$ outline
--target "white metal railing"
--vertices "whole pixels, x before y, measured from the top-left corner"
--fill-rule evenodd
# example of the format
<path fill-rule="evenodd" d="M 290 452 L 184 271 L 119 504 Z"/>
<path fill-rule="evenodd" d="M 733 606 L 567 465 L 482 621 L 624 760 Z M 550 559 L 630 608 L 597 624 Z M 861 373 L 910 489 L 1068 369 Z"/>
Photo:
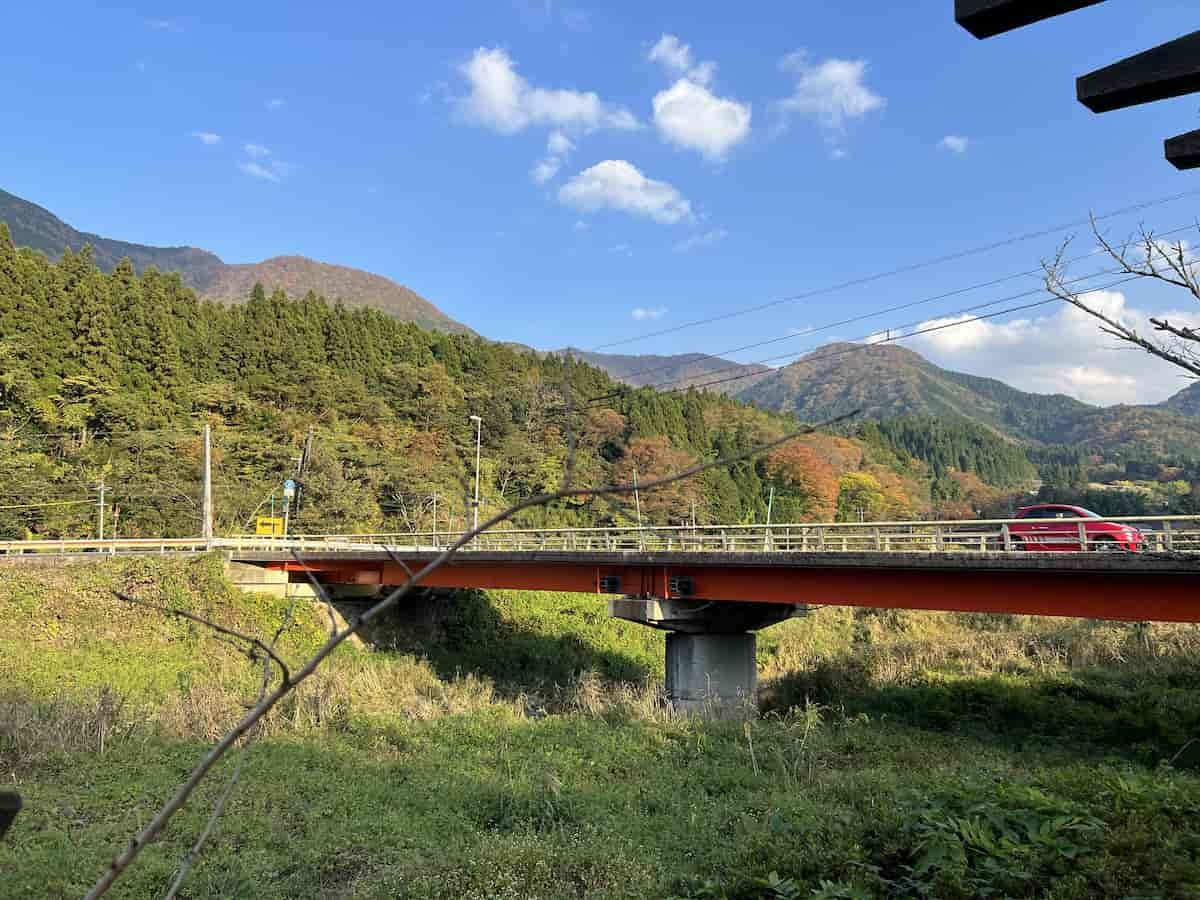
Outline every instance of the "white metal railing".
<path fill-rule="evenodd" d="M 478 535 L 463 551 L 693 552 L 1014 552 L 1028 549 L 1062 551 L 1125 549 L 1135 546 L 1150 552 L 1200 552 L 1200 516 L 1142 516 L 1095 519 L 1017 519 L 843 523 L 784 523 L 769 525 L 522 529 L 501 529 Z M 287 537 L 231 536 L 217 542 L 232 549 L 378 549 L 382 547 L 422 550 L 444 548 L 460 537 L 458 533 L 404 533 L 298 535 Z M 1120 530 L 1122 525 L 1136 530 L 1137 536 Z"/>
<path fill-rule="evenodd" d="M 769 525 L 524 529 L 495 530 L 476 537 L 462 552 L 576 551 L 581 552 L 832 552 L 1006 553 L 1030 549 L 1054 551 L 1121 550 L 1135 545 L 1148 552 L 1200 553 L 1200 516 L 1146 516 L 1085 519 L 926 521 L 843 523 L 784 523 Z M 422 533 L 322 534 L 283 537 L 239 535 L 211 539 L 157 539 L 0 541 L 0 554 L 153 553 L 193 553 L 213 549 L 272 552 L 369 551 L 383 547 L 413 551 L 431 551 L 446 547 L 461 535 L 444 532 Z M 1135 528 L 1140 537 L 1133 542 L 1132 534 L 1114 530 L 1114 526 Z"/>
<path fill-rule="evenodd" d="M 69 555 L 85 553 L 126 554 L 133 553 L 165 554 L 170 553 L 198 553 L 209 549 L 213 542 L 200 538 L 132 538 L 103 540 L 87 539 L 51 539 L 0 541 L 0 555 L 11 554 L 38 554 Z"/>

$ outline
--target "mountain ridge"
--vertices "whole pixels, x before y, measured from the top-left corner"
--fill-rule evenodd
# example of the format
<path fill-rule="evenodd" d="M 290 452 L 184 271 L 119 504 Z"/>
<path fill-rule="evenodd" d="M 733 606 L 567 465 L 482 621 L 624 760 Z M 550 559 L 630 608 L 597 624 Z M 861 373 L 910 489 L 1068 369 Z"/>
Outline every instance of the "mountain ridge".
<path fill-rule="evenodd" d="M 673 389 L 685 389 L 692 386 L 703 387 L 709 378 L 718 375 L 754 379 L 768 376 L 772 371 L 768 366 L 757 364 L 742 364 L 720 357 L 699 353 L 667 354 L 608 354 L 568 347 L 555 352 L 562 354 L 570 353 L 573 357 L 602 369 L 615 379 L 635 387 L 656 386 Z M 745 386 L 745 382 L 730 381 L 712 385 L 719 393 L 732 394 L 734 390 L 721 390 L 725 383 L 735 390 Z"/>
<path fill-rule="evenodd" d="M 1109 450 L 1139 445 L 1163 454 L 1195 454 L 1200 444 L 1200 417 L 1186 415 L 1192 395 L 1163 404 L 1098 407 L 1062 394 L 1038 394 L 1022 391 L 996 379 L 942 369 L 911 349 L 892 345 L 837 343 L 825 346 L 735 392 L 734 398 L 775 411 L 791 412 L 811 422 L 859 410 L 864 419 L 884 419 L 909 415 L 972 421 L 1018 440 L 1035 444 L 1083 444 Z M 1180 394 L 1195 391 L 1195 400 L 1200 408 L 1200 391 L 1193 385 Z"/>
<path fill-rule="evenodd" d="M 165 272 L 174 272 L 202 298 L 224 302 L 244 302 L 256 281 L 269 293 L 280 288 L 293 297 L 313 293 L 354 306 L 366 306 L 431 329 L 459 333 L 475 333 L 469 327 L 453 319 L 415 291 L 381 275 L 295 255 L 278 256 L 256 263 L 226 263 L 212 252 L 191 246 L 161 247 L 126 242 L 78 230 L 42 206 L 0 189 L 0 222 L 7 222 L 14 245 L 40 251 L 53 260 L 58 258 L 65 248 L 77 253 L 88 245 L 99 268 L 109 272 L 122 258 L 129 258 L 137 272 L 153 267 Z"/>

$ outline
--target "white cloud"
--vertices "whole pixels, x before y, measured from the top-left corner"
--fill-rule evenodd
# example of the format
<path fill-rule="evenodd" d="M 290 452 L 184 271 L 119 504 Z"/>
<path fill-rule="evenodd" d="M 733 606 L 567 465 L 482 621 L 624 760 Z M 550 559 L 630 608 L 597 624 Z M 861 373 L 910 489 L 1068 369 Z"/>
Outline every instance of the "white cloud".
<path fill-rule="evenodd" d="M 970 143 L 969 137 L 958 135 L 945 135 L 938 144 L 938 148 L 958 154 L 962 154 L 966 152 Z"/>
<path fill-rule="evenodd" d="M 667 314 L 668 308 L 660 306 L 651 308 L 641 307 L 636 307 L 631 312 L 632 318 L 637 321 L 649 321 L 658 320 Z"/>
<path fill-rule="evenodd" d="M 774 108 L 784 124 L 795 114 L 810 118 L 825 132 L 827 139 L 835 142 L 844 136 L 849 124 L 885 107 L 887 100 L 867 87 L 865 80 L 868 64 L 865 60 L 853 60 L 832 58 L 816 63 L 811 63 L 807 51 L 799 50 L 790 54 L 781 61 L 780 68 L 795 77 L 795 85 L 792 95 L 775 103 Z"/>
<path fill-rule="evenodd" d="M 560 131 L 556 130 L 550 134 L 547 143 L 547 150 L 548 154 L 561 157 L 566 155 L 574 149 L 574 145 L 570 139 Z"/>
<path fill-rule="evenodd" d="M 584 131 L 606 128 L 627 130 L 639 127 L 636 117 L 628 109 L 603 102 L 596 93 L 534 87 L 517 72 L 513 60 L 500 48 L 478 48 L 459 70 L 470 86 L 470 93 L 456 101 L 460 113 L 466 120 L 504 134 L 513 134 L 533 125 L 547 125 Z"/>
<path fill-rule="evenodd" d="M 694 58 L 690 47 L 673 34 L 664 34 L 647 55 L 648 61 L 659 63 L 669 76 L 676 79 L 672 85 L 655 95 L 652 102 L 654 122 L 661 136 L 669 142 L 683 148 L 697 150 L 710 159 L 718 161 L 749 135 L 752 113 L 751 106 L 732 99 L 719 97 L 710 90 L 716 71 L 716 63 L 709 61 L 698 63 Z"/>
<path fill-rule="evenodd" d="M 535 182 L 542 184 L 554 178 L 561 168 L 570 152 L 574 149 L 574 144 L 568 137 L 559 130 L 555 130 L 549 136 L 547 142 L 547 155 L 535 165 L 531 172 L 531 176 Z"/>
<path fill-rule="evenodd" d="M 156 31 L 179 33 L 183 31 L 182 25 L 176 21 L 163 18 L 149 19 L 146 23 L 149 28 Z"/>
<path fill-rule="evenodd" d="M 647 57 L 649 61 L 659 63 L 671 77 L 686 77 L 694 83 L 708 85 L 715 77 L 716 63 L 709 61 L 697 64 L 692 57 L 690 45 L 682 43 L 675 35 L 664 34 L 651 50 Z"/>
<path fill-rule="evenodd" d="M 249 158 L 238 163 L 239 169 L 245 173 L 254 177 L 274 182 L 278 182 L 289 175 L 295 170 L 295 166 L 273 156 L 270 149 L 258 144 L 249 143 L 244 145 L 243 150 Z"/>
<path fill-rule="evenodd" d="M 728 236 L 728 231 L 719 228 L 691 236 L 675 244 L 674 251 L 684 253 L 713 246 L 722 241 Z"/>
<path fill-rule="evenodd" d="M 274 182 L 280 182 L 281 176 L 269 168 L 256 162 L 248 161 L 243 161 L 238 164 L 239 169 L 245 173 L 254 177 Z"/>
<path fill-rule="evenodd" d="M 559 158 L 549 157 L 536 163 L 530 173 L 531 178 L 538 184 L 542 184 L 553 179 L 561 169 L 562 162 Z"/>
<path fill-rule="evenodd" d="M 586 231 L 589 227 L 588 223 L 582 220 L 576 220 L 573 226 L 574 230 L 578 232 Z"/>
<path fill-rule="evenodd" d="M 609 209 L 646 217 L 663 224 L 673 224 L 690 220 L 692 216 L 690 204 L 671 184 L 648 178 L 629 162 L 624 160 L 605 160 L 572 177 L 559 189 L 558 198 L 564 204 L 581 211 L 590 212 Z"/>
<path fill-rule="evenodd" d="M 266 100 L 264 104 L 267 110 L 274 111 L 281 109 L 286 105 L 286 101 L 281 98 L 271 98 Z"/>
<path fill-rule="evenodd" d="M 731 99 L 718 97 L 702 84 L 684 78 L 677 81 L 669 88 L 655 95 L 652 102 L 655 123 L 661 135 L 669 142 L 684 148 L 697 150 L 709 159 L 720 160 L 735 146 L 744 140 L 750 132 L 751 106 Z"/>
<path fill-rule="evenodd" d="M 202 131 L 192 132 L 191 136 L 197 139 L 203 144 L 207 146 L 213 146 L 219 144 L 222 139 L 220 135 L 212 132 Z"/>
<path fill-rule="evenodd" d="M 1100 333 L 1098 320 L 1075 307 L 1063 303 L 1044 315 L 1001 322 L 986 320 L 969 321 L 970 316 L 935 318 L 922 323 L 914 330 L 921 331 L 943 325 L 951 326 L 907 339 L 905 343 L 945 367 L 998 378 L 1024 390 L 1045 393 L 1066 393 L 1097 405 L 1159 402 L 1185 386 L 1177 368 Z M 1130 306 L 1124 293 L 1103 290 L 1086 295 L 1087 302 L 1112 317 L 1148 332 L 1148 316 L 1164 316 L 1200 327 L 1200 314 L 1174 311 L 1154 313 Z"/>

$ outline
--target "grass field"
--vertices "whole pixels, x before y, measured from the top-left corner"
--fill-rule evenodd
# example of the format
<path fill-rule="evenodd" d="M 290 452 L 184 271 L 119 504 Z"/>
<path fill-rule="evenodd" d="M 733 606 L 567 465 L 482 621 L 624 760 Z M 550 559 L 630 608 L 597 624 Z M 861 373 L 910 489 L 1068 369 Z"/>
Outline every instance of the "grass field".
<path fill-rule="evenodd" d="M 272 716 L 251 748 L 227 813 L 180 895 L 192 898 L 261 897 L 737 897 L 1198 897 L 1200 886 L 1200 629 L 1011 617 L 822 610 L 759 635 L 763 717 L 749 723 L 703 723 L 671 717 L 661 701 L 662 634 L 608 618 L 594 598 L 502 592 L 424 595 L 357 646 L 346 646 Z M 270 638 L 288 603 L 238 594 L 223 581 L 217 560 L 102 562 L 64 568 L 0 567 L 0 783 L 23 794 L 27 806 L 0 847 L 0 898 L 79 896 L 255 693 L 258 668 L 196 626 L 114 600 L 114 586 Z M 159 897 L 206 817 L 233 763 L 224 766 L 114 890 L 113 897 Z M 283 655 L 297 661 L 320 642 L 327 621 L 321 608 L 304 604 L 280 639 Z"/>

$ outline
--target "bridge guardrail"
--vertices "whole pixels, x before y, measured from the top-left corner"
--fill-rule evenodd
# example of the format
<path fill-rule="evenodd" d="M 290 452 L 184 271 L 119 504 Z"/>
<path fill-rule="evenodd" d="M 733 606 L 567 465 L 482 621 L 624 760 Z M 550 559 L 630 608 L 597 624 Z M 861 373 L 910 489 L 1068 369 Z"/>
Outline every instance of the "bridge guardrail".
<path fill-rule="evenodd" d="M 1200 552 L 1200 515 L 1056 520 L 967 520 L 842 523 L 789 523 L 728 526 L 663 526 L 610 528 L 506 529 L 478 535 L 462 552 L 556 551 L 774 552 L 1017 552 L 1035 545 L 1038 550 L 1120 549 L 1120 541 L 1094 527 L 1098 522 L 1133 527 L 1141 533 L 1141 549 L 1153 552 Z M 375 549 L 382 547 L 427 550 L 443 548 L 461 536 L 456 532 L 298 535 L 286 539 L 245 535 L 220 539 L 223 545 L 240 548 L 314 549 L 318 548 Z M 1049 532 L 1028 533 L 1031 523 L 1051 526 Z"/>
<path fill-rule="evenodd" d="M 1051 532 L 1029 534 L 1030 520 L 1011 519 L 842 523 L 790 523 L 726 526 L 662 526 L 606 528 L 506 529 L 480 534 L 460 552 L 518 552 L 522 551 L 601 552 L 899 552 L 1008 553 L 1028 549 L 1064 551 L 1122 549 L 1109 534 L 1094 530 L 1097 522 L 1137 528 L 1142 537 L 1141 548 L 1149 552 L 1200 553 L 1200 516 L 1145 516 L 1039 521 L 1050 524 Z M 80 554 L 197 553 L 212 549 L 239 551 L 286 551 L 377 550 L 382 547 L 414 551 L 441 550 L 461 535 L 447 532 L 295 535 L 286 537 L 235 535 L 207 540 L 200 538 L 138 538 L 98 541 L 89 539 L 0 541 L 0 554 Z"/>

